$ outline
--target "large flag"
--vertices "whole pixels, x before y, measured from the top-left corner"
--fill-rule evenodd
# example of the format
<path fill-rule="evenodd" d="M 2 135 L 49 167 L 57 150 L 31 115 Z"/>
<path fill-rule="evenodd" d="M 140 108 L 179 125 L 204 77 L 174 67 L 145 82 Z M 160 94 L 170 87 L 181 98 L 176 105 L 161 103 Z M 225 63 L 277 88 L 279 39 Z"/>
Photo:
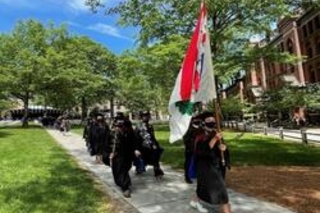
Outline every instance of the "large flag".
<path fill-rule="evenodd" d="M 182 138 L 189 126 L 192 116 L 194 103 L 198 102 L 207 103 L 216 98 L 215 82 L 214 82 L 210 43 L 210 37 L 207 28 L 207 14 L 204 2 L 202 2 L 200 13 L 191 41 L 189 45 L 181 68 L 176 80 L 175 85 L 170 98 L 169 104 L 170 122 L 170 142 L 172 143 Z"/>

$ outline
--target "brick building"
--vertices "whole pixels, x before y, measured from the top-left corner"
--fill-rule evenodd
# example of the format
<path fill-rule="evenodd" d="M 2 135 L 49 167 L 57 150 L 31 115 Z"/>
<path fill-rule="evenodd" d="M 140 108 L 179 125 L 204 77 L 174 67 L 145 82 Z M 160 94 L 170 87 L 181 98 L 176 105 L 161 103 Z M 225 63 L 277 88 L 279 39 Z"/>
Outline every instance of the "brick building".
<path fill-rule="evenodd" d="M 250 70 L 246 70 L 246 77 L 235 82 L 238 85 L 233 85 L 223 91 L 222 97 L 228 97 L 228 95 L 235 95 L 235 90 L 241 98 L 242 102 L 245 98 L 249 102 L 254 103 L 258 102 L 263 91 L 275 89 L 280 87 L 285 83 L 290 83 L 295 86 L 304 86 L 311 83 L 316 83 L 320 82 L 320 10 L 311 9 L 294 17 L 287 18 L 287 17 L 282 18 L 278 23 L 276 31 L 276 35 L 267 42 L 265 40 L 255 44 L 259 47 L 270 45 L 277 48 L 279 52 L 288 52 L 298 57 L 304 58 L 294 65 L 269 62 L 262 58 L 251 66 Z"/>

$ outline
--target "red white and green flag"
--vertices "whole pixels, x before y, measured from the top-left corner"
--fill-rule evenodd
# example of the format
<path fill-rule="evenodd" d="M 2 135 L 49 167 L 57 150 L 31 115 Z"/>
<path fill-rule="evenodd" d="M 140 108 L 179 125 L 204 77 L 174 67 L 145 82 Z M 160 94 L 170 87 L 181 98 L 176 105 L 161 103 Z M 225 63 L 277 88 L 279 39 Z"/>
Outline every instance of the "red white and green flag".
<path fill-rule="evenodd" d="M 181 68 L 176 80 L 175 85 L 170 98 L 169 104 L 170 122 L 170 142 L 172 143 L 182 138 L 189 126 L 192 116 L 194 103 L 200 102 L 207 103 L 216 98 L 215 82 L 214 82 L 212 61 L 210 45 L 210 37 L 207 28 L 207 14 L 204 2 L 202 2 L 201 7 L 200 14 L 188 48 Z"/>

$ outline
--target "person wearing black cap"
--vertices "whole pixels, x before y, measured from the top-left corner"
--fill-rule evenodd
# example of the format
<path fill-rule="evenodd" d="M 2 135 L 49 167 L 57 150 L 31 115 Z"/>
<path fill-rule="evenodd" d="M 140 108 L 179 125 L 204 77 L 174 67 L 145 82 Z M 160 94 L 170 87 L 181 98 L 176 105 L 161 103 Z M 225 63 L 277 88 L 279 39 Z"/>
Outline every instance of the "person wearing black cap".
<path fill-rule="evenodd" d="M 134 155 L 134 151 L 135 137 L 131 122 L 124 117 L 123 113 L 118 113 L 113 122 L 112 129 L 110 136 L 108 147 L 107 146 L 108 151 L 109 163 L 104 161 L 105 163 L 110 165 L 116 185 L 120 187 L 123 193 L 124 197 L 131 197 L 131 193 L 130 189 L 131 185 L 131 179 L 129 175 L 129 172 L 132 166 Z"/>
<path fill-rule="evenodd" d="M 199 116 L 194 116 L 191 121 L 190 124 L 190 125 L 186 133 L 183 137 L 183 140 L 185 148 L 185 161 L 184 166 L 185 178 L 185 182 L 191 184 L 193 183 L 191 179 L 193 178 L 189 177 L 188 171 L 191 163 L 195 148 L 194 143 L 195 138 L 201 129 L 201 118 L 200 120 Z"/>
<path fill-rule="evenodd" d="M 203 207 L 199 202 L 199 199 L 207 203 L 215 206 L 218 205 L 220 206 L 220 212 L 225 213 L 229 213 L 231 212 L 229 203 L 229 199 L 225 183 L 223 176 L 221 172 L 221 164 L 220 162 L 224 160 L 224 158 L 221 153 L 226 150 L 226 144 L 221 143 L 222 135 L 216 131 L 216 124 L 215 119 L 213 113 L 209 112 L 204 112 L 201 116 L 202 120 L 204 123 L 204 131 L 200 134 L 198 134 L 195 140 L 195 159 L 197 175 L 197 183 L 196 196 L 190 203 L 191 206 L 198 209 L 199 211 L 204 213 L 209 211 Z"/>
<path fill-rule="evenodd" d="M 108 143 L 109 133 L 110 135 L 110 130 L 108 125 L 105 121 L 103 116 L 99 115 L 96 118 L 96 122 L 92 124 L 91 128 L 90 129 L 90 138 L 91 142 L 90 143 L 93 149 L 91 153 L 92 154 L 96 156 L 96 163 L 103 163 L 102 160 L 103 149 L 106 145 Z"/>
<path fill-rule="evenodd" d="M 164 174 L 163 170 L 160 167 L 160 159 L 162 154 L 164 150 L 160 146 L 158 142 L 155 137 L 153 126 L 149 124 L 150 114 L 148 111 L 143 111 L 145 112 L 140 112 L 140 118 L 142 122 L 141 124 L 137 126 L 135 130 L 136 138 L 136 147 L 135 154 L 138 159 L 138 157 L 142 158 L 145 165 L 152 165 L 154 169 L 154 174 L 157 179 L 161 179 Z"/>

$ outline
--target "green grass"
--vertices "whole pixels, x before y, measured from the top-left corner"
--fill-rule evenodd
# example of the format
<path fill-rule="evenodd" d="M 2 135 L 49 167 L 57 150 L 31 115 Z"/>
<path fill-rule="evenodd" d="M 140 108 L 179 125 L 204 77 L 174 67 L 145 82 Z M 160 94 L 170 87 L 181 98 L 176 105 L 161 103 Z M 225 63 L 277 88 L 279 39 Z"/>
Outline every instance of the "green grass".
<path fill-rule="evenodd" d="M 308 146 L 293 142 L 286 141 L 266 136 L 249 133 L 245 133 L 240 139 L 237 139 L 237 135 L 241 133 L 227 131 L 222 133 L 230 151 L 232 166 L 247 166 L 251 165 L 280 166 L 320 166 L 320 147 Z M 168 141 L 169 135 L 169 129 L 168 125 L 162 124 L 158 124 L 154 126 L 156 132 L 156 136 L 158 140 L 165 149 L 162 159 L 163 162 L 172 166 L 175 168 L 183 168 L 184 158 L 184 147 L 181 140 L 171 145 Z M 83 127 L 76 127 L 71 129 L 72 131 L 81 135 L 83 131 Z"/>
<path fill-rule="evenodd" d="M 84 126 L 82 125 L 73 125 L 71 128 L 71 132 L 78 134 L 82 136 L 83 134 Z"/>
<path fill-rule="evenodd" d="M 17 127 L 0 128 L 0 148 L 1 152 L 0 159 L 0 213 L 85 213 L 96 213 L 109 212 L 110 208 L 109 201 L 103 193 L 98 188 L 99 184 L 94 181 L 88 173 L 78 167 L 75 161 L 60 147 L 56 144 L 53 140 L 44 130 L 39 127 L 33 127 L 26 129 Z"/>
<path fill-rule="evenodd" d="M 232 132 L 223 132 L 224 139 L 229 148 L 231 157 L 231 162 L 233 166 L 261 165 L 272 166 L 320 166 L 320 147 L 308 146 L 301 144 L 293 143 L 261 135 L 257 135 L 250 133 L 246 133 L 239 139 L 235 139 L 238 133 Z M 169 132 L 165 127 L 161 126 L 160 128 L 156 127 L 156 137 L 165 149 L 162 159 L 163 162 L 171 165 L 175 168 L 183 168 L 184 158 L 184 147 L 182 141 L 172 144 L 168 143 Z"/>

